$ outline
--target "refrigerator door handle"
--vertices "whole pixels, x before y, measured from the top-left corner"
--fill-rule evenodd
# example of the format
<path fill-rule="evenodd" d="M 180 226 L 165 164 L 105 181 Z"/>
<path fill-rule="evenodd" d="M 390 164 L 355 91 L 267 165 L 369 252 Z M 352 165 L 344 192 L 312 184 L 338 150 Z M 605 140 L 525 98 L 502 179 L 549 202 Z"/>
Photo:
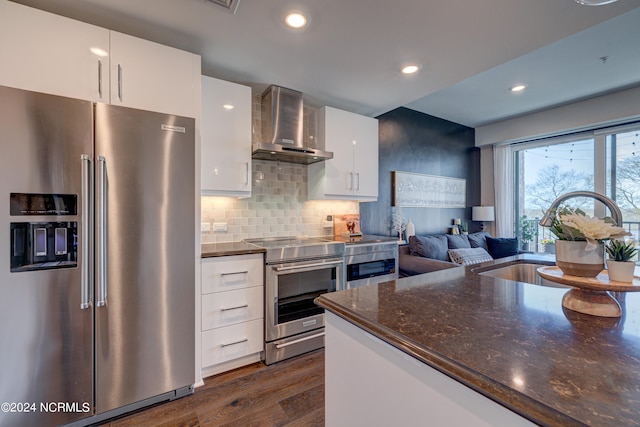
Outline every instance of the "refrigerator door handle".
<path fill-rule="evenodd" d="M 85 154 L 81 154 L 81 163 L 82 161 L 81 176 L 82 218 L 81 257 L 82 255 L 81 272 L 81 303 L 80 308 L 84 310 L 90 307 L 91 294 L 90 289 L 90 251 L 89 237 L 90 221 L 90 210 L 91 202 L 90 198 L 91 178 L 91 160 L 89 155 Z"/>
<path fill-rule="evenodd" d="M 107 252 L 106 235 L 106 212 L 107 208 L 106 185 L 106 162 L 104 156 L 98 156 L 97 191 L 96 203 L 97 215 L 96 233 L 97 243 L 96 247 L 97 279 L 98 294 L 96 303 L 97 307 L 102 307 L 106 305 L 107 295 L 106 250 Z"/>

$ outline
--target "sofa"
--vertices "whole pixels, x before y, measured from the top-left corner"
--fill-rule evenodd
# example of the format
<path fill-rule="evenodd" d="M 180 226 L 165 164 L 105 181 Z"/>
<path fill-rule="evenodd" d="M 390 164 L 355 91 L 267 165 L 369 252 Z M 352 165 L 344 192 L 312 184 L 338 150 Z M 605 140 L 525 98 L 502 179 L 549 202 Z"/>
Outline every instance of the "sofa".
<path fill-rule="evenodd" d="M 447 234 L 426 236 L 411 236 L 407 245 L 400 246 L 398 260 L 400 277 L 406 277 L 451 268 L 459 267 L 463 265 L 471 265 L 518 254 L 518 238 L 493 238 L 489 233 L 483 232 L 467 234 L 451 235 Z"/>

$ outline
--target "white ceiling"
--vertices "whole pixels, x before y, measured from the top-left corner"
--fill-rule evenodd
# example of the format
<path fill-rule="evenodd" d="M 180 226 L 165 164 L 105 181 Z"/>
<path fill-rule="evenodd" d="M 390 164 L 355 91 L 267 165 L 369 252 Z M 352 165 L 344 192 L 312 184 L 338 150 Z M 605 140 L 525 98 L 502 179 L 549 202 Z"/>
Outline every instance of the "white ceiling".
<path fill-rule="evenodd" d="M 200 54 L 203 74 L 250 85 L 260 90 L 273 83 L 305 92 L 305 101 L 318 106 L 328 105 L 372 116 L 403 106 L 473 127 L 640 84 L 640 4 L 638 0 L 625 0 L 599 7 L 582 6 L 571 0 L 242 0 L 235 14 L 206 0 L 14 0 L 21 3 Z M 280 19 L 290 9 L 303 10 L 312 20 L 305 30 L 286 29 Z M 423 69 L 417 76 L 407 77 L 400 74 L 399 67 L 411 60 L 420 63 Z M 515 83 L 524 83 L 529 86 L 523 94 L 513 95 L 507 89 Z M 605 64 L 599 58 L 607 56 Z"/>

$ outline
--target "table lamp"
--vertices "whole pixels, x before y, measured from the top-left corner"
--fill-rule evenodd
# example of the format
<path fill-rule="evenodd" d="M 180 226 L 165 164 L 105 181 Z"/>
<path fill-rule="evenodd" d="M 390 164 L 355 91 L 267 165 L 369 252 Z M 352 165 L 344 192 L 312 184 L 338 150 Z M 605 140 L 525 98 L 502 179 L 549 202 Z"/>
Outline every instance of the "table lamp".
<path fill-rule="evenodd" d="M 495 220 L 494 210 L 494 206 L 473 206 L 472 209 L 472 220 L 480 222 L 481 227 L 481 231 L 486 231 L 485 222 L 490 222 Z"/>

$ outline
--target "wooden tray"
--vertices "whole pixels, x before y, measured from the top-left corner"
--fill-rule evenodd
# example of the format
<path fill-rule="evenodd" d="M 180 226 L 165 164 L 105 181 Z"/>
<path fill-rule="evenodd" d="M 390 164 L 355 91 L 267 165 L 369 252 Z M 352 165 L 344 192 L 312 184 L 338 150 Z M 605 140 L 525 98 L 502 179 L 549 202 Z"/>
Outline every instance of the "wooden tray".
<path fill-rule="evenodd" d="M 640 277 L 635 276 L 632 282 L 628 283 L 609 280 L 608 272 L 604 270 L 594 278 L 590 278 L 568 275 L 564 274 L 557 266 L 545 266 L 537 269 L 539 275 L 544 278 L 553 282 L 572 286 L 577 288 L 601 291 L 624 292 L 636 292 L 640 291 Z"/>

